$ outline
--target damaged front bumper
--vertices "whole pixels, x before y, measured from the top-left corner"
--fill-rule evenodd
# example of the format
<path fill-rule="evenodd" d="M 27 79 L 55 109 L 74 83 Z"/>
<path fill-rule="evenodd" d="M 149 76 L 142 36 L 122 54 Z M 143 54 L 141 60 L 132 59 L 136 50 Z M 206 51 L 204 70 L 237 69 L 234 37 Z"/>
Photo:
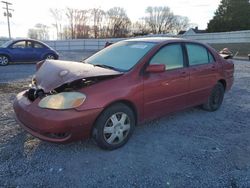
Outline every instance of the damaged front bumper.
<path fill-rule="evenodd" d="M 16 119 L 19 124 L 28 132 L 39 139 L 51 142 L 61 143 L 65 143 L 90 137 L 91 133 L 92 127 L 96 119 L 103 109 L 103 108 L 80 111 L 74 109 L 68 110 L 57 110 L 43 109 L 38 107 L 39 99 L 32 102 L 25 96 L 25 91 L 18 94 L 14 103 L 14 110 L 16 115 Z"/>

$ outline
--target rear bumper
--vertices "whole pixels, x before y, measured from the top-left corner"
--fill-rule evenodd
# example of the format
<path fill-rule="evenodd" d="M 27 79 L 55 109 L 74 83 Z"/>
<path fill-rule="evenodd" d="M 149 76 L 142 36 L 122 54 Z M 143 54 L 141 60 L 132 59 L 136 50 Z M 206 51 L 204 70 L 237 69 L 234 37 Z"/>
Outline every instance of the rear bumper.
<path fill-rule="evenodd" d="M 229 91 L 231 89 L 234 82 L 234 77 L 230 77 L 232 78 L 227 78 L 226 83 L 227 83 L 226 90 L 227 91 Z"/>
<path fill-rule="evenodd" d="M 81 111 L 77 111 L 73 109 L 69 110 L 57 110 L 43 109 L 38 107 L 38 101 L 37 100 L 31 103 L 24 95 L 24 92 L 18 94 L 13 106 L 16 116 L 16 120 L 21 127 L 34 136 L 42 140 L 59 143 L 65 143 L 90 137 L 92 127 L 96 119 L 101 112 L 103 108 Z"/>

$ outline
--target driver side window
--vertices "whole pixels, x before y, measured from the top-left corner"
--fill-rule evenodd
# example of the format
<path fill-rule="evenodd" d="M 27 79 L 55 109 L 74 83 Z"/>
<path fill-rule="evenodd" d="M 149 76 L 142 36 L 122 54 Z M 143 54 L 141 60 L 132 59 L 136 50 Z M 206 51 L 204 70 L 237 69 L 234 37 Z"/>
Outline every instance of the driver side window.
<path fill-rule="evenodd" d="M 26 42 L 24 41 L 20 41 L 15 43 L 12 45 L 12 48 L 25 48 L 26 46 Z"/>
<path fill-rule="evenodd" d="M 166 70 L 170 70 L 174 69 L 183 68 L 184 66 L 183 55 L 182 50 L 182 46 L 179 44 L 170 44 L 160 49 L 153 57 L 150 61 L 150 64 L 165 64 L 166 66 Z"/>

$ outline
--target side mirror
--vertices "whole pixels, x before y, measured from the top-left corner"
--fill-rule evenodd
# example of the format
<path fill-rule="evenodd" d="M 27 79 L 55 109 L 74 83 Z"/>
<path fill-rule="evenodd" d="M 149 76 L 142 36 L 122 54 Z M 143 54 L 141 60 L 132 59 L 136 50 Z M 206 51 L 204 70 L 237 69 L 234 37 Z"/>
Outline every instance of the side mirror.
<path fill-rule="evenodd" d="M 105 48 L 113 44 L 112 42 L 106 42 L 104 48 Z"/>
<path fill-rule="evenodd" d="M 165 72 L 166 68 L 165 64 L 152 64 L 150 65 L 146 68 L 146 72 L 149 73 L 158 73 Z"/>

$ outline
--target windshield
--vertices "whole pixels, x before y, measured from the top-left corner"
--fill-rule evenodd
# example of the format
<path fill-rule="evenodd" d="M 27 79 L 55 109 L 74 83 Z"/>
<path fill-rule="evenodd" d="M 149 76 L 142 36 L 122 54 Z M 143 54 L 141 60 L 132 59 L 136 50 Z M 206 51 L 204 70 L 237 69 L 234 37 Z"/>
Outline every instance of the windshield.
<path fill-rule="evenodd" d="M 120 71 L 127 71 L 133 67 L 142 57 L 157 43 L 148 42 L 128 41 L 121 41 L 106 48 L 85 60 L 86 63 L 89 63 L 94 65 L 106 67 L 113 68 Z"/>
<path fill-rule="evenodd" d="M 2 48 L 5 48 L 9 46 L 9 45 L 14 41 L 10 40 L 1 45 Z"/>

